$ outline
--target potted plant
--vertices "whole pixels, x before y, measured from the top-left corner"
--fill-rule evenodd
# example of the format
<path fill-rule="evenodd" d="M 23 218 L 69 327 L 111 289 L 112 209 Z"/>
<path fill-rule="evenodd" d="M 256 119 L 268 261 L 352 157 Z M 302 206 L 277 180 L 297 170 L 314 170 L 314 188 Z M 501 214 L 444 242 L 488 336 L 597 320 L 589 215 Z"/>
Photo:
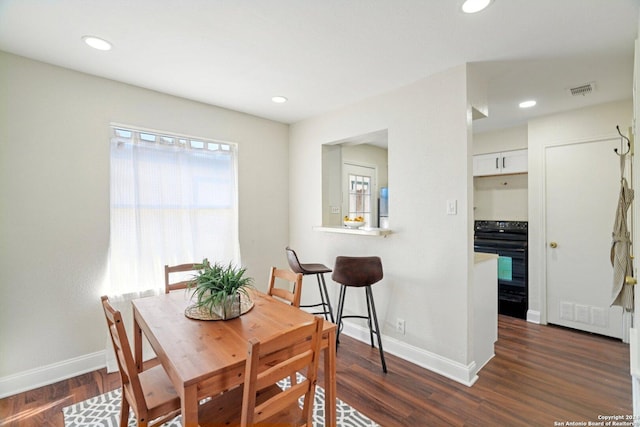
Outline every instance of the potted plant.
<path fill-rule="evenodd" d="M 194 288 L 192 296 L 196 295 L 196 306 L 207 309 L 211 314 L 216 313 L 222 320 L 231 319 L 240 316 L 241 312 L 241 295 L 248 297 L 248 289 L 253 288 L 253 279 L 244 275 L 247 269 L 236 267 L 230 263 L 226 266 L 216 262 L 212 264 L 205 258 L 199 266 L 200 272 L 195 277 L 190 287 Z"/>

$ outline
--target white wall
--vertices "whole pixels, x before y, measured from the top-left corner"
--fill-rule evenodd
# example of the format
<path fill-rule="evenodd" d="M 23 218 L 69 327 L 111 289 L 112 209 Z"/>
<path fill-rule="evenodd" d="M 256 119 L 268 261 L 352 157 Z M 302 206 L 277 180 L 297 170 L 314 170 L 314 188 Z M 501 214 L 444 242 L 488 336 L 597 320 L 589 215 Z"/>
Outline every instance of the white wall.
<path fill-rule="evenodd" d="M 528 174 L 509 174 L 505 175 L 474 177 L 474 218 L 477 220 L 498 220 L 527 221 L 528 215 Z"/>
<path fill-rule="evenodd" d="M 472 150 L 474 155 L 479 154 L 525 149 L 528 147 L 528 126 L 526 124 L 492 131 L 478 133 L 474 133 L 473 138 L 473 146 Z"/>
<path fill-rule="evenodd" d="M 259 288 L 265 288 L 270 265 L 285 265 L 284 248 L 288 242 L 288 126 L 259 118 L 71 71 L 0 52 L 0 353 L 0 396 L 20 386 L 28 387 L 80 369 L 90 370 L 103 361 L 102 356 L 106 335 L 99 299 L 106 291 L 103 283 L 109 242 L 109 122 L 115 122 L 239 143 L 240 240 L 243 261 Z"/>
<path fill-rule="evenodd" d="M 634 60 L 633 91 L 633 99 L 632 97 L 634 118 L 633 127 L 633 132 L 634 138 L 640 138 L 640 39 L 635 39 Z M 634 378 L 634 415 L 640 415 L 640 378 Z M 635 227 L 632 231 L 632 242 L 640 242 L 640 227 Z M 635 173 L 631 184 L 633 188 L 640 188 L 640 175 Z M 640 224 L 640 209 L 635 208 L 633 216 L 634 224 Z M 634 307 L 640 307 L 640 292 L 634 292 Z M 640 310 L 635 308 L 633 318 L 633 324 L 638 325 L 638 321 L 640 317 Z M 637 270 L 637 262 L 634 271 L 634 277 L 638 277 Z M 640 34 L 640 15 L 638 21 L 638 34 Z M 640 358 L 640 355 L 635 356 Z"/>
<path fill-rule="evenodd" d="M 342 147 L 342 162 L 353 162 L 357 164 L 374 165 L 377 169 L 377 187 L 379 188 L 388 186 L 388 153 L 386 149 L 366 144 L 362 144 L 358 145 L 346 145 Z"/>
<path fill-rule="evenodd" d="M 387 94 L 367 100 L 344 109 L 298 123 L 290 127 L 290 176 L 301 177 L 290 182 L 290 229 L 291 243 L 303 262 L 317 262 L 332 266 L 337 255 L 367 256 L 376 254 L 382 258 L 385 278 L 373 288 L 386 349 L 463 382 L 472 380 L 464 377 L 472 371 L 468 327 L 470 312 L 469 290 L 472 272 L 472 236 L 470 130 L 471 114 L 467 99 L 467 68 L 460 66 Z M 322 222 L 321 144 L 388 128 L 388 165 L 390 226 L 393 232 L 388 238 L 333 234 L 312 230 Z M 364 309 L 364 294 L 352 290 L 347 296 L 346 312 L 355 313 Z M 457 199 L 458 215 L 446 215 L 447 199 Z M 406 335 L 397 334 L 393 325 L 398 317 L 406 320 Z M 328 286 L 333 301 L 337 302 L 338 285 L 329 280 Z M 309 297 L 313 282 L 308 281 L 302 300 Z"/>
<path fill-rule="evenodd" d="M 546 323 L 546 284 L 544 274 L 545 253 L 544 212 L 544 151 L 547 146 L 578 143 L 591 140 L 619 138 L 616 125 L 626 134 L 632 122 L 633 109 L 631 100 L 627 100 L 594 106 L 531 120 L 528 129 L 529 151 L 528 155 L 529 183 L 529 280 L 529 305 L 528 320 Z"/>

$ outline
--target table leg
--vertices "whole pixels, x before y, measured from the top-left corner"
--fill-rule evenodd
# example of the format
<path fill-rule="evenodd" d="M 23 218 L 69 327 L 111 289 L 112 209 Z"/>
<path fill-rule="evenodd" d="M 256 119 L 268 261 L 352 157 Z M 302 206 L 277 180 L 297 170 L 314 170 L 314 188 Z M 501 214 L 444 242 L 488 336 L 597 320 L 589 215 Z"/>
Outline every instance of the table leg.
<path fill-rule="evenodd" d="M 137 319 L 137 312 L 134 308 L 134 358 L 138 372 L 142 372 L 143 368 L 142 343 L 142 330 L 139 325 Z"/>
<path fill-rule="evenodd" d="M 328 346 L 325 348 L 324 359 L 325 413 L 325 425 L 330 426 L 337 426 L 336 401 L 337 396 L 336 381 L 336 333 L 334 328 L 328 334 Z"/>
<path fill-rule="evenodd" d="M 181 400 L 182 422 L 183 427 L 198 427 L 198 409 L 197 386 L 193 385 L 194 386 L 185 387 L 183 391 L 183 395 Z"/>

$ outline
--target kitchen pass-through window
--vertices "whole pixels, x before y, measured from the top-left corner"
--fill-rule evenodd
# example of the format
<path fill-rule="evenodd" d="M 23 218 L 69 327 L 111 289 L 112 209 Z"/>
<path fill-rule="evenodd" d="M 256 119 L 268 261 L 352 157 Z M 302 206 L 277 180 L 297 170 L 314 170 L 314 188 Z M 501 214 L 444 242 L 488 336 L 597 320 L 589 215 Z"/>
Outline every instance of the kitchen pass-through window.
<path fill-rule="evenodd" d="M 240 264 L 238 229 L 237 164 L 237 145 L 230 143 L 132 128 L 127 126 L 111 125 L 110 178 L 111 183 L 110 218 L 109 295 L 139 294 L 152 290 L 156 292 L 164 289 L 164 265 L 200 262 L 206 257 L 211 261 Z"/>

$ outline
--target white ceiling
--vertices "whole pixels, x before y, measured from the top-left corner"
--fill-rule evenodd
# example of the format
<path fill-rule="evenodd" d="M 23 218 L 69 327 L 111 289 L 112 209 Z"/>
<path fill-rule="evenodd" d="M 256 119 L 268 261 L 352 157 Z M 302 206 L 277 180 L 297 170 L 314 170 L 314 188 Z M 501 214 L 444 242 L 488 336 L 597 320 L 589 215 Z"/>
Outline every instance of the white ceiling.
<path fill-rule="evenodd" d="M 17 0 L 0 0 L 0 50 L 99 76 L 291 124 L 400 87 L 463 63 L 476 63 L 489 80 L 489 117 L 473 123 L 475 132 L 521 124 L 531 117 L 631 97 L 634 42 L 637 35 L 640 0 L 495 0 L 487 10 L 471 16 L 460 13 L 460 0 Z M 113 42 L 113 50 L 106 52 L 90 49 L 80 40 L 83 35 L 95 35 Z M 571 97 L 566 89 L 594 81 L 596 89 L 590 96 Z M 538 106 L 528 110 L 518 110 L 517 103 L 526 98 L 537 98 Z M 287 96 L 289 103 L 273 104 L 270 98 L 275 95 Z"/>

